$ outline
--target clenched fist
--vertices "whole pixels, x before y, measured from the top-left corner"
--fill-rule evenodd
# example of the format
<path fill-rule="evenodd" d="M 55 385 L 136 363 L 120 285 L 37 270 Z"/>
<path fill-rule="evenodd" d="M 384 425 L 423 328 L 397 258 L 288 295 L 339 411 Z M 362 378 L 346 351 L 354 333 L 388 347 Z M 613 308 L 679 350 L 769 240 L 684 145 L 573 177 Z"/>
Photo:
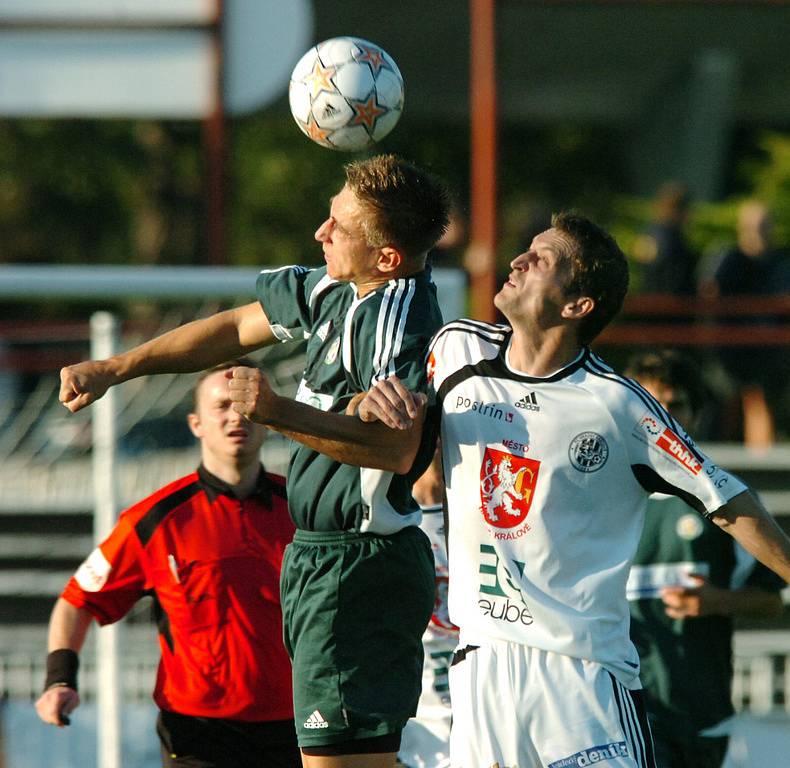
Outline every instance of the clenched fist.
<path fill-rule="evenodd" d="M 273 412 L 273 408 L 277 397 L 272 389 L 266 376 L 262 371 L 256 368 L 242 367 L 236 367 L 228 371 L 226 375 L 229 380 L 229 391 L 233 409 L 252 421 L 261 424 L 267 424 Z"/>
<path fill-rule="evenodd" d="M 115 378 L 108 372 L 106 361 L 87 361 L 70 366 L 62 368 L 60 372 L 61 384 L 59 395 L 59 401 L 73 413 L 78 411 L 102 397 L 115 382 Z"/>
<path fill-rule="evenodd" d="M 78 692 L 69 687 L 60 685 L 49 688 L 40 696 L 35 705 L 37 713 L 43 722 L 61 727 L 69 724 L 68 716 L 80 703 Z"/>

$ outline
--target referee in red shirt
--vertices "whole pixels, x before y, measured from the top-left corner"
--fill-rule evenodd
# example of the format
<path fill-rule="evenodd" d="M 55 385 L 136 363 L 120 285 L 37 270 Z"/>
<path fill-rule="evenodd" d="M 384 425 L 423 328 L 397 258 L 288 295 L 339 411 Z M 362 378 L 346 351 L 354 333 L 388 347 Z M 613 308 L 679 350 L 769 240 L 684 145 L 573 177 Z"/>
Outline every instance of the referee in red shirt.
<path fill-rule="evenodd" d="M 94 618 L 102 626 L 119 620 L 146 594 L 153 595 L 161 655 L 153 697 L 160 710 L 157 726 L 165 768 L 242 768 L 249 767 L 294 768 L 301 765 L 293 721 L 291 667 L 283 642 L 279 579 L 283 553 L 295 530 L 287 510 L 284 478 L 265 472 L 258 457 L 266 429 L 243 418 L 231 408 L 226 370 L 238 365 L 253 365 L 247 360 L 234 360 L 205 372 L 195 387 L 194 412 L 187 417 L 190 428 L 200 443 L 201 463 L 196 471 L 168 485 L 126 510 L 106 540 L 82 563 L 57 601 L 50 620 L 45 689 L 35 706 L 42 721 L 60 726 L 68 724 L 68 716 L 79 704 L 77 685 L 78 655 Z"/>

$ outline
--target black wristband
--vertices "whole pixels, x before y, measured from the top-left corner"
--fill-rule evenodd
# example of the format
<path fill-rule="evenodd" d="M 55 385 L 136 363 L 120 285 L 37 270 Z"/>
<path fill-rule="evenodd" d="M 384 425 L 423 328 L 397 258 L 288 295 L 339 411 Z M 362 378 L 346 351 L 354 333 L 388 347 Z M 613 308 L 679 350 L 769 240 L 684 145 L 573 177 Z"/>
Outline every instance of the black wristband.
<path fill-rule="evenodd" d="M 70 649 L 59 649 L 49 653 L 46 662 L 46 678 L 44 686 L 44 690 L 60 685 L 77 690 L 77 674 L 79 666 L 79 658 L 77 653 Z"/>

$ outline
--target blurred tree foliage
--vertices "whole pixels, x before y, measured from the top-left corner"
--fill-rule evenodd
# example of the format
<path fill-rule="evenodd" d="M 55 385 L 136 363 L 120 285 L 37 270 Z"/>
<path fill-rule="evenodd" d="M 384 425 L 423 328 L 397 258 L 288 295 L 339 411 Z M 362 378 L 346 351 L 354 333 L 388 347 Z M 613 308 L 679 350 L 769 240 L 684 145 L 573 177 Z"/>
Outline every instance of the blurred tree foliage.
<path fill-rule="evenodd" d="M 73 120 L 0 120 L 0 262 L 92 263 L 188 263 L 194 261 L 197 250 L 196 223 L 200 218 L 201 172 L 198 125 L 187 123 Z"/>
<path fill-rule="evenodd" d="M 203 162 L 200 124 L 191 122 L 64 120 L 2 120 L 0 132 L 0 263 L 124 263 L 205 264 Z M 357 156 L 328 151 L 309 142 L 295 127 L 282 104 L 266 113 L 233 121 L 229 126 L 228 193 L 228 263 L 240 265 L 314 263 L 321 257 L 312 235 L 326 215 L 328 200 L 343 181 L 342 165 Z M 614 190 L 622 187 L 609 132 L 566 127 L 533 131 L 507 125 L 503 128 L 500 152 L 500 199 L 503 224 L 501 248 L 505 264 L 520 247 L 526 220 L 567 202 L 593 209 L 596 214 L 606 211 Z M 469 139 L 466 123 L 427 124 L 410 122 L 407 112 L 397 130 L 377 149 L 404 156 L 446 178 L 455 195 L 461 217 L 468 217 Z"/>
<path fill-rule="evenodd" d="M 205 264 L 203 151 L 201 125 L 194 122 L 60 120 L 0 120 L 0 262 Z M 234 120 L 229 126 L 228 200 L 228 264 L 316 263 L 321 255 L 312 235 L 326 215 L 328 200 L 342 182 L 342 165 L 355 156 L 332 152 L 313 145 L 294 126 L 283 103 L 261 114 Z M 626 250 L 651 218 L 650 201 L 621 195 L 629 187 L 617 137 L 609 127 L 559 125 L 545 129 L 510 124 L 501 126 L 499 154 L 500 263 L 503 267 L 524 247 L 535 230 L 544 227 L 551 210 L 574 207 L 612 228 Z M 747 196 L 757 195 L 775 207 L 779 242 L 790 241 L 790 137 L 772 132 L 744 138 L 728 196 L 722 202 L 695 205 L 689 228 L 690 240 L 701 253 L 718 244 L 731 241 L 737 205 Z M 461 218 L 468 217 L 469 149 L 468 126 L 462 121 L 429 124 L 412 121 L 407 110 L 399 126 L 377 150 L 395 152 L 446 177 L 457 198 Z"/>

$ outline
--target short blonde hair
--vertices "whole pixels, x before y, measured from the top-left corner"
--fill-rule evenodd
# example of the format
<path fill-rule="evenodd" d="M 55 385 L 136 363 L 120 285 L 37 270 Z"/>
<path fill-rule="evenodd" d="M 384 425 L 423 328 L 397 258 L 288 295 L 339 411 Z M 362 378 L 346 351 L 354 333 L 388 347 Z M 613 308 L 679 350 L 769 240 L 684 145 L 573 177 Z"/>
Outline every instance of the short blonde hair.
<path fill-rule="evenodd" d="M 346 185 L 354 194 L 366 215 L 361 223 L 369 246 L 381 248 L 388 245 L 399 248 L 407 259 L 423 258 L 446 231 L 449 223 L 450 197 L 443 183 L 438 178 L 389 153 L 345 165 Z"/>

